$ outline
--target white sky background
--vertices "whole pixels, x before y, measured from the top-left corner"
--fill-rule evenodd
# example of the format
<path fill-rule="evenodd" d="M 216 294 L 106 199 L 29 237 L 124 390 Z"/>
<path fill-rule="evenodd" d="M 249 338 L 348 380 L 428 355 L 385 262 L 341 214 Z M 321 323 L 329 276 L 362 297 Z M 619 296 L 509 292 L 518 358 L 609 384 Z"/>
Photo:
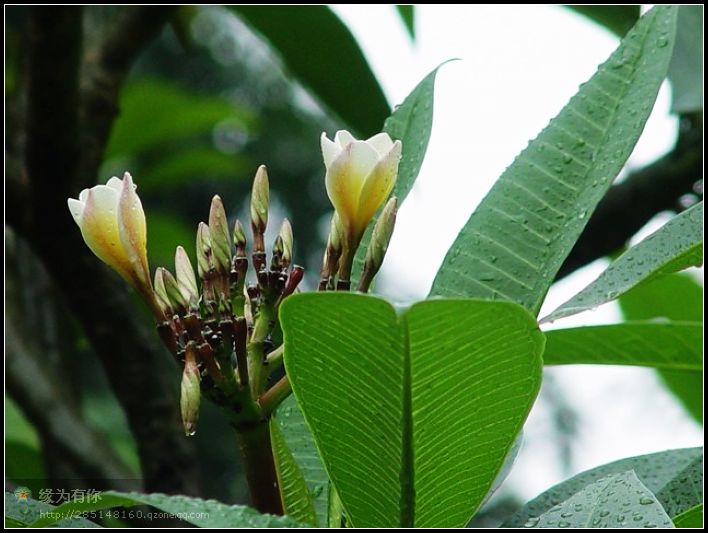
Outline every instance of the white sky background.
<path fill-rule="evenodd" d="M 445 253 L 465 222 L 499 175 L 560 109 L 617 46 L 617 38 L 588 20 L 560 7 L 497 6 L 416 6 L 416 42 L 412 44 L 393 6 L 365 5 L 333 6 L 357 38 L 391 103 L 399 104 L 427 73 L 449 58 L 461 58 L 440 69 L 436 84 L 433 130 L 425 161 L 416 185 L 401 209 L 379 285 L 391 300 L 406 301 L 424 299 Z M 505 487 L 526 500 L 576 472 L 628 456 L 702 444 L 702 431 L 683 411 L 659 383 L 652 370 L 632 367 L 568 366 L 549 370 L 579 416 L 579 433 L 574 445 L 572 472 L 562 472 L 556 454 L 548 408 L 538 402 L 525 426 L 525 444 Z M 627 165 L 631 169 L 652 161 L 672 147 L 676 136 L 675 118 L 669 114 L 669 88 L 664 86 L 644 133 Z M 596 261 L 553 287 L 542 313 L 551 310 L 584 287 L 603 270 L 606 261 Z M 620 320 L 614 303 L 595 311 L 559 321 L 554 327 L 609 323 Z M 653 229 L 667 219 L 663 218 L 650 224 Z"/>

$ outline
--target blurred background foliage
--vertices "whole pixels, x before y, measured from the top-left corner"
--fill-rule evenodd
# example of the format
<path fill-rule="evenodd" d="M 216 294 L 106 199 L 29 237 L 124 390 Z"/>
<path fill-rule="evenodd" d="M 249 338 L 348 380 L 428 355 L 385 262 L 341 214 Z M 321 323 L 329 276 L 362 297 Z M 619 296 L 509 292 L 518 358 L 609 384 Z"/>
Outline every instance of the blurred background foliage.
<path fill-rule="evenodd" d="M 148 244 L 151 267 L 172 265 L 175 247 L 181 243 L 193 258 L 195 230 L 199 221 L 207 218 L 211 196 L 220 194 L 230 218 L 246 220 L 250 184 L 258 164 L 268 165 L 272 189 L 271 232 L 286 215 L 295 229 L 295 259 L 307 268 L 306 288 L 314 287 L 331 210 L 324 188 L 322 159 L 314 144 L 323 130 L 331 134 L 344 126 L 365 137 L 379 131 L 391 108 L 350 31 L 327 6 L 229 7 L 181 7 L 171 12 L 166 24 L 140 53 L 120 89 L 117 104 L 120 112 L 113 124 L 95 181 L 130 170 L 138 184 L 148 221 Z M 10 371 L 33 379 L 9 379 L 5 405 L 6 485 L 27 485 L 34 491 L 77 476 L 58 467 L 72 448 L 55 443 L 56 431 L 40 429 L 58 423 L 68 430 L 78 424 L 90 429 L 73 434 L 85 453 L 115 457 L 121 476 L 138 480 L 134 486 L 140 488 L 141 457 L 120 400 L 114 395 L 104 368 L 89 342 L 84 327 L 67 307 L 50 265 L 41 263 L 24 240 L 6 228 L 6 322 L 16 329 L 6 336 L 6 346 L 13 354 Z M 191 440 L 198 456 L 199 495 L 231 503 L 248 500 L 240 468 L 235 459 L 233 434 L 216 409 L 204 401 L 198 434 Z M 5 35 L 6 51 L 6 174 L 22 174 L 20 160 L 24 141 L 22 123 L 27 102 L 23 81 L 27 71 L 29 7 L 6 7 Z M 702 319 L 701 287 L 688 276 L 675 275 L 649 285 L 622 299 L 622 308 L 628 320 L 666 316 L 676 319 Z M 575 423 L 574 416 L 549 382 L 542 399 L 555 407 L 560 456 L 568 463 Z M 573 6 L 621 36 L 639 15 L 638 7 Z M 83 16 L 86 43 L 99 38 L 129 7 L 86 7 Z M 702 415 L 699 383 L 670 374 L 662 377 L 699 422 Z M 694 45 L 680 52 L 682 62 L 672 70 L 672 80 L 684 80 L 695 66 Z M 694 85 L 675 92 L 675 109 L 683 113 L 696 113 Z M 415 39 L 414 6 L 396 6 L 410 37 Z M 177 391 L 179 376 L 165 352 L 164 370 Z M 664 308 L 676 291 L 691 298 L 690 304 Z M 494 524 L 494 507 L 477 516 L 480 525 Z M 506 513 L 515 503 L 506 499 L 498 502 L 497 514 Z M 686 18 L 692 28 L 700 17 Z"/>

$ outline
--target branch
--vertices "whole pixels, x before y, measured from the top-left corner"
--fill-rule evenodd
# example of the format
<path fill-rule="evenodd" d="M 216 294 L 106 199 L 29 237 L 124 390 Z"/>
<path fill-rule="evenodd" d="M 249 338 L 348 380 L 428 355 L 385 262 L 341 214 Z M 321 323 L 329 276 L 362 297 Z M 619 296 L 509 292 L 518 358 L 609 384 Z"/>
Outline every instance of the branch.
<path fill-rule="evenodd" d="M 141 48 L 156 34 L 165 17 L 166 9 L 140 7 L 126 8 L 123 17 L 101 43 L 84 98 L 82 132 L 79 136 L 79 103 L 78 76 L 81 41 L 81 10 L 69 7 L 36 7 L 31 10 L 25 165 L 32 195 L 25 208 L 32 211 L 29 227 L 19 228 L 47 267 L 82 326 L 104 367 L 114 391 L 125 412 L 136 441 L 147 492 L 197 493 L 193 447 L 182 435 L 178 411 L 177 386 L 179 379 L 176 371 L 168 366 L 169 357 L 157 342 L 154 332 L 149 331 L 122 283 L 95 258 L 85 245 L 66 208 L 66 198 L 77 194 L 79 186 L 94 183 L 112 121 L 115 116 L 120 85 Z"/>
<path fill-rule="evenodd" d="M 106 28 L 109 32 L 86 53 L 82 76 L 82 105 L 81 109 L 82 143 L 83 150 L 80 175 L 76 188 L 89 187 L 95 183 L 97 171 L 101 163 L 113 123 L 119 112 L 119 92 L 127 75 L 135 60 L 151 40 L 156 37 L 171 15 L 176 10 L 176 6 L 133 6 L 124 8 L 118 21 Z"/>
<path fill-rule="evenodd" d="M 694 185 L 703 177 L 703 140 L 701 119 L 697 117 L 684 117 L 678 141 L 673 151 L 650 165 L 630 174 L 626 180 L 612 187 L 598 206 L 581 236 L 561 268 L 556 279 L 562 278 L 592 261 L 613 253 L 622 248 L 636 232 L 658 213 L 665 210 L 676 210 L 680 196 L 694 192 Z"/>

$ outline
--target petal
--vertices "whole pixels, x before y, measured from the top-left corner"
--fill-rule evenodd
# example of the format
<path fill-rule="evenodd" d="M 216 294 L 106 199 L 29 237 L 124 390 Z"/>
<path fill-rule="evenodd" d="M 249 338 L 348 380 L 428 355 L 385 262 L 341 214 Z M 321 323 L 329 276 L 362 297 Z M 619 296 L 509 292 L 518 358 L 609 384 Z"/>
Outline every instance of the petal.
<path fill-rule="evenodd" d="M 104 186 L 97 186 L 87 191 L 85 206 L 78 222 L 83 238 L 88 246 L 96 256 L 114 269 L 128 281 L 132 281 L 130 261 L 126 254 L 120 239 L 116 215 L 118 200 L 118 194 L 114 189 Z"/>
<path fill-rule="evenodd" d="M 355 225 L 355 219 L 362 187 L 366 179 L 376 165 L 378 159 L 375 150 L 363 141 L 355 141 L 347 146 L 331 164 L 327 171 L 326 180 L 326 186 L 329 198 L 337 211 L 344 227 L 349 228 Z"/>
<path fill-rule="evenodd" d="M 335 136 L 335 141 L 342 149 L 347 147 L 351 143 L 355 142 L 356 140 L 351 133 L 346 130 L 339 130 Z"/>
<path fill-rule="evenodd" d="M 342 150 L 338 143 L 335 142 L 328 139 L 324 131 L 321 136 L 321 146 L 325 167 L 328 168 L 332 162 L 339 154 Z"/>
<path fill-rule="evenodd" d="M 366 142 L 376 150 L 380 157 L 382 157 L 388 153 L 393 146 L 393 141 L 387 133 L 383 132 L 370 137 Z"/>
<path fill-rule="evenodd" d="M 117 177 L 113 176 L 107 181 L 106 186 L 107 186 L 114 189 L 119 192 L 122 190 L 123 185 L 123 181 Z"/>
<path fill-rule="evenodd" d="M 85 205 L 83 201 L 77 200 L 70 197 L 67 201 L 69 209 L 77 225 L 81 226 L 81 219 L 84 208 Z"/>
<path fill-rule="evenodd" d="M 182 246 L 178 246 L 176 250 L 175 259 L 175 269 L 177 282 L 181 291 L 185 298 L 192 305 L 196 306 L 199 294 L 194 270 L 190 260 L 186 252 Z"/>
<path fill-rule="evenodd" d="M 86 201 L 89 189 L 84 189 L 80 192 L 79 196 L 79 200 L 83 203 Z"/>
<path fill-rule="evenodd" d="M 357 218 L 361 224 L 360 231 L 364 230 L 373 216 L 389 195 L 396 182 L 402 146 L 400 141 L 396 141 L 389 152 L 377 163 L 374 169 L 367 178 L 362 188 L 360 199 L 358 207 Z"/>
<path fill-rule="evenodd" d="M 146 244 L 147 240 L 145 215 L 130 174 L 126 172 L 123 179 L 118 206 L 117 222 L 121 243 L 132 265 L 138 280 L 143 284 L 143 288 L 151 288 L 151 283 L 148 265 Z"/>

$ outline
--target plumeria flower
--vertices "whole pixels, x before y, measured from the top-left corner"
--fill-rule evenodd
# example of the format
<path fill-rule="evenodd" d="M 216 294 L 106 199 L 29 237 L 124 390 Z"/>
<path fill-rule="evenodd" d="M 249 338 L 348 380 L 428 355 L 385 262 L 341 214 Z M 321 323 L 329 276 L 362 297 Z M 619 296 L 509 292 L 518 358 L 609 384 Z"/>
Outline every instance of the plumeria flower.
<path fill-rule="evenodd" d="M 353 252 L 358 245 L 365 230 L 373 216 L 389 195 L 396 181 L 402 146 L 400 141 L 393 141 L 387 133 L 380 133 L 366 140 L 357 140 L 348 131 L 339 130 L 332 141 L 323 133 L 321 137 L 321 145 L 326 171 L 326 186 L 327 192 L 341 222 L 349 249 Z"/>
<path fill-rule="evenodd" d="M 78 199 L 68 198 L 68 207 L 78 226 L 87 245 L 96 256 L 116 271 L 148 300 L 156 308 L 149 270 L 146 245 L 146 223 L 143 209 L 130 174 L 126 172 L 122 180 L 112 176 L 105 185 L 98 185 L 81 191 Z"/>

